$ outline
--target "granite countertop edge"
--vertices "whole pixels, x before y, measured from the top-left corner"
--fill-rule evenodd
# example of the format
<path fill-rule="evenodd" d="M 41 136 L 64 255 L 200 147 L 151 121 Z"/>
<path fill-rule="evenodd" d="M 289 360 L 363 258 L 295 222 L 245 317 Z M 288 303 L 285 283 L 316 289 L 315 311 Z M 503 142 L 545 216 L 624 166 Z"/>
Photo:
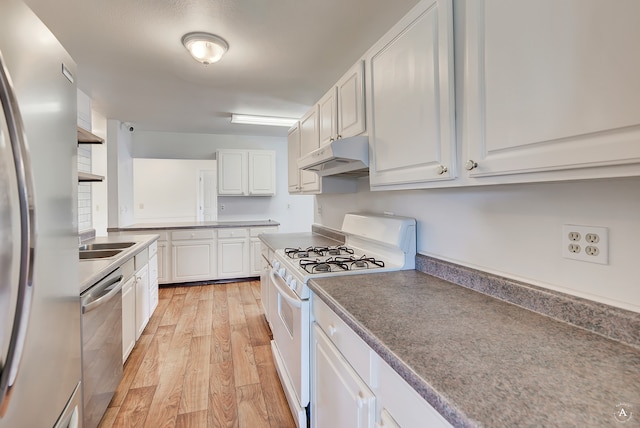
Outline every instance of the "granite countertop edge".
<path fill-rule="evenodd" d="M 108 232 L 123 232 L 138 231 L 161 230 L 188 229 L 226 228 L 245 227 L 273 227 L 281 225 L 276 221 L 268 219 L 269 220 L 253 220 L 231 221 L 190 222 L 163 222 L 144 224 L 134 224 L 126 226 L 112 228 L 108 228 Z"/>
<path fill-rule="evenodd" d="M 130 247 L 113 257 L 101 259 L 90 259 L 80 260 L 79 277 L 80 294 L 84 292 L 104 277 L 141 252 L 160 237 L 156 234 L 150 234 L 148 235 L 137 235 L 117 236 L 97 237 L 83 242 L 83 244 L 99 243 L 128 242 L 134 241 L 136 244 Z"/>
<path fill-rule="evenodd" d="M 326 304 L 362 339 L 388 364 L 423 398 L 448 421 L 454 426 L 462 428 L 476 428 L 483 426 L 468 417 L 434 388 L 399 357 L 376 336 L 351 315 L 344 307 L 320 286 L 316 284 L 311 280 L 308 284 L 314 295 L 318 297 Z"/>

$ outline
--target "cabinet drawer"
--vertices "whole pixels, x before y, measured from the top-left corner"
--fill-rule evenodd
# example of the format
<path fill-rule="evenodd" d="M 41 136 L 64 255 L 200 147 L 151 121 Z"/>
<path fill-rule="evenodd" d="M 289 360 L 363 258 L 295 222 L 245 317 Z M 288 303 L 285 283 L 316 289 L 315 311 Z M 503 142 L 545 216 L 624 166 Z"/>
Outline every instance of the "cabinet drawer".
<path fill-rule="evenodd" d="M 150 244 L 148 248 L 149 258 L 151 258 L 158 253 L 157 252 L 158 245 L 157 241 L 155 241 L 151 244 Z"/>
<path fill-rule="evenodd" d="M 134 275 L 136 268 L 135 270 L 135 265 L 134 258 L 132 258 L 128 260 L 121 266 L 122 276 L 123 274 L 123 280 L 126 281 Z"/>
<path fill-rule="evenodd" d="M 218 229 L 218 238 L 242 238 L 247 236 L 247 229 L 243 228 L 226 228 L 222 229 Z"/>
<path fill-rule="evenodd" d="M 203 229 L 201 230 L 183 230 L 175 231 L 171 232 L 171 236 L 172 240 L 179 240 L 202 239 L 214 239 L 214 230 L 210 229 Z"/>
<path fill-rule="evenodd" d="M 277 227 L 261 227 L 257 228 L 251 228 L 250 231 L 250 236 L 252 237 L 256 237 L 263 233 L 276 233 L 278 229 Z"/>
<path fill-rule="evenodd" d="M 159 235 L 158 241 L 165 241 L 168 239 L 169 235 L 170 232 L 166 231 L 157 231 L 153 230 L 155 231 L 150 231 L 150 233 Z"/>
<path fill-rule="evenodd" d="M 313 297 L 313 315 L 316 322 L 349 362 L 359 375 L 368 385 L 372 385 L 370 365 L 370 348 L 363 340 L 322 301 L 315 295 Z"/>
<path fill-rule="evenodd" d="M 143 250 L 134 257 L 134 265 L 136 273 L 138 271 L 146 265 L 148 264 L 149 256 L 149 250 L 150 249 L 146 248 Z"/>

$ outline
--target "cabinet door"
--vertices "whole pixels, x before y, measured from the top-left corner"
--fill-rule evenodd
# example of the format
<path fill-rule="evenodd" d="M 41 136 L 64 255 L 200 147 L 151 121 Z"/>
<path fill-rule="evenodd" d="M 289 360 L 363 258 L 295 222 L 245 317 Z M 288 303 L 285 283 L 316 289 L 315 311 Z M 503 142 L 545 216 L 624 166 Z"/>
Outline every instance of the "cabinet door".
<path fill-rule="evenodd" d="M 451 0 L 423 0 L 371 49 L 366 56 L 368 81 L 367 106 L 369 139 L 372 151 L 370 162 L 370 184 L 372 189 L 383 190 L 394 185 L 399 188 L 420 188 L 421 184 L 455 177 L 455 156 L 456 150 L 455 131 L 453 63 L 453 21 Z"/>
<path fill-rule="evenodd" d="M 612 171 L 611 165 L 621 165 L 638 173 L 640 158 L 640 59 L 637 45 L 640 38 L 640 2 L 632 0 L 618 1 L 613 4 L 596 0 L 586 0 L 510 2 L 490 0 L 480 0 L 467 3 L 467 50 L 468 70 L 465 74 L 465 112 L 467 127 L 464 132 L 471 177 L 512 175 L 509 179 L 523 181 L 521 177 L 512 174 L 538 173 L 529 175 L 531 179 L 583 178 L 622 175 L 629 175 L 619 168 Z"/>
<path fill-rule="evenodd" d="M 239 278 L 249 276 L 249 262 L 248 239 L 244 238 L 232 238 L 228 239 L 218 239 L 218 278 Z"/>
<path fill-rule="evenodd" d="M 248 151 L 249 173 L 249 195 L 266 196 L 274 195 L 276 192 L 276 160 L 274 151 L 263 150 L 259 151 Z"/>
<path fill-rule="evenodd" d="M 358 135 L 365 131 L 364 79 L 364 61 L 359 61 L 337 82 L 337 97 L 338 133 L 337 138 L 345 138 Z"/>
<path fill-rule="evenodd" d="M 139 338 L 147 324 L 149 319 L 149 272 L 148 265 L 146 265 L 135 273 L 136 278 L 135 283 L 135 294 L 136 312 L 135 316 L 136 324 L 136 340 Z"/>
<path fill-rule="evenodd" d="M 172 264 L 173 282 L 182 282 L 197 281 L 215 279 L 217 274 L 216 268 L 215 245 L 215 240 L 186 240 L 182 241 L 172 241 Z"/>
<path fill-rule="evenodd" d="M 159 291 L 158 278 L 158 257 L 156 253 L 149 260 L 149 318 L 153 314 L 158 304 L 158 295 Z"/>
<path fill-rule="evenodd" d="M 261 248 L 261 242 L 259 238 L 250 238 L 250 251 L 251 255 L 250 262 L 250 274 L 253 276 L 260 276 L 262 272 L 263 268 L 263 260 Z"/>
<path fill-rule="evenodd" d="M 318 115 L 316 107 L 309 111 L 300 121 L 300 157 L 304 156 L 319 147 Z M 318 191 L 320 188 L 320 182 L 319 177 L 316 173 L 307 171 L 301 171 L 301 190 L 304 192 L 309 192 Z"/>
<path fill-rule="evenodd" d="M 218 168 L 218 194 L 223 195 L 247 195 L 248 191 L 247 150 L 220 150 L 217 152 Z"/>
<path fill-rule="evenodd" d="M 135 345 L 136 341 L 136 291 L 134 286 L 136 277 L 134 276 L 125 282 L 122 289 L 122 312 L 123 356 L 123 363 L 125 362 Z"/>
<path fill-rule="evenodd" d="M 169 248 L 166 241 L 158 241 L 157 254 L 158 283 L 160 284 L 169 283 L 171 276 L 169 272 L 170 263 L 169 262 Z"/>
<path fill-rule="evenodd" d="M 375 396 L 318 326 L 315 322 L 313 326 L 312 388 L 311 409 L 312 427 L 320 428 L 351 427 L 355 428 L 374 427 L 375 411 Z"/>
<path fill-rule="evenodd" d="M 337 87 L 332 87 L 320 100 L 318 104 L 319 147 L 325 145 L 337 139 Z"/>
<path fill-rule="evenodd" d="M 299 193 L 301 189 L 300 184 L 300 171 L 297 164 L 297 161 L 300 156 L 300 126 L 298 121 L 288 132 L 288 189 L 289 193 Z"/>

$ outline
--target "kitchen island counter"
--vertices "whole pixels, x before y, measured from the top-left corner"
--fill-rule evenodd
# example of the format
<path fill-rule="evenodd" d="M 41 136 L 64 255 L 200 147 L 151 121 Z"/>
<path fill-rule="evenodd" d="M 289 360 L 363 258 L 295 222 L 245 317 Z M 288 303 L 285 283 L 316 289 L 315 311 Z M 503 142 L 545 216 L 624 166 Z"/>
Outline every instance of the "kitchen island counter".
<path fill-rule="evenodd" d="M 613 414 L 620 403 L 634 413 L 624 426 L 638 426 L 640 419 L 640 349 L 602 336 L 418 271 L 408 271 L 319 278 L 308 281 L 315 297 L 322 300 L 343 320 L 422 397 L 454 426 L 471 427 L 557 426 L 610 427 L 621 426 Z"/>

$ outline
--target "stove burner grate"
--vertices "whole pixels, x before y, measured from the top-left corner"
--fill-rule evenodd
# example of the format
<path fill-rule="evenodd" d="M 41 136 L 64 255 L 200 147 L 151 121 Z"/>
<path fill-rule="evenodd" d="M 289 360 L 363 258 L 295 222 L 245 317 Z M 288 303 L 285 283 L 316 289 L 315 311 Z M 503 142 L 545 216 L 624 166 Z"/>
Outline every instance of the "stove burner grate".
<path fill-rule="evenodd" d="M 345 271 L 349 270 L 349 264 L 341 262 L 334 259 L 328 259 L 323 261 L 317 260 L 310 260 L 304 259 L 299 262 L 300 266 L 308 273 L 312 274 L 317 273 L 322 273 L 338 271 Z"/>

